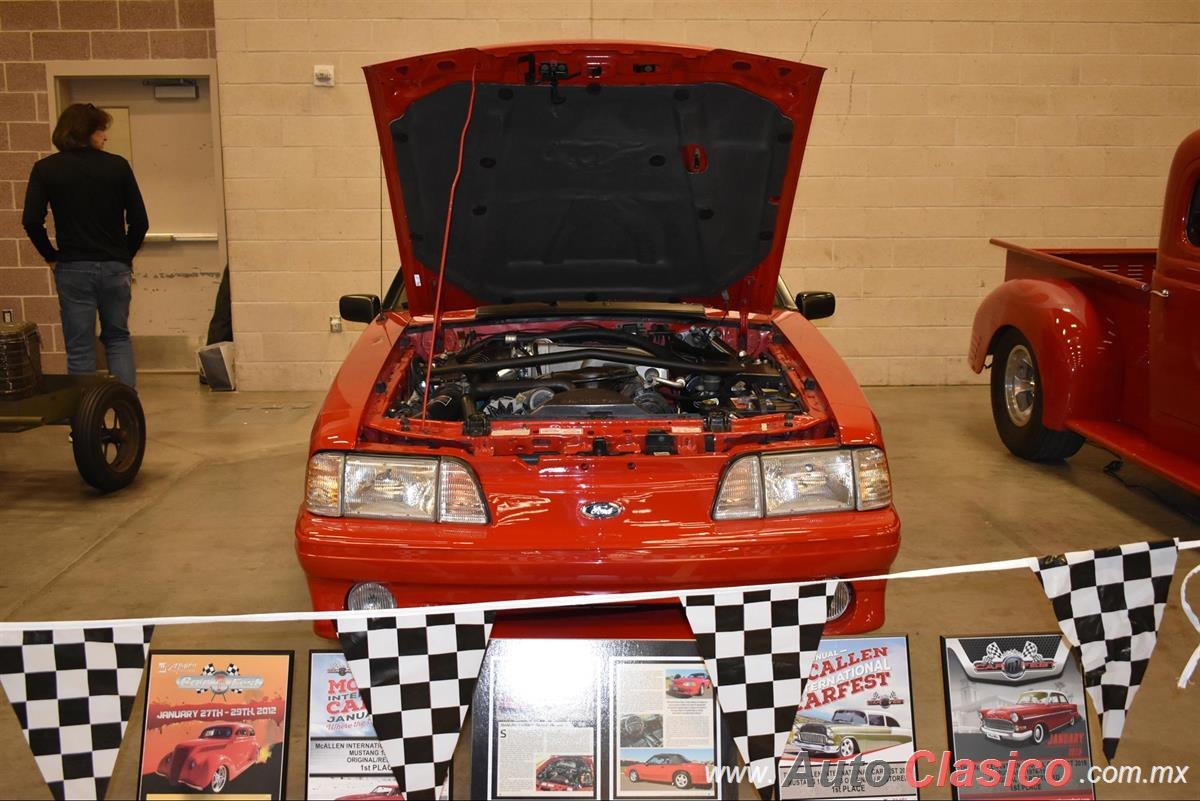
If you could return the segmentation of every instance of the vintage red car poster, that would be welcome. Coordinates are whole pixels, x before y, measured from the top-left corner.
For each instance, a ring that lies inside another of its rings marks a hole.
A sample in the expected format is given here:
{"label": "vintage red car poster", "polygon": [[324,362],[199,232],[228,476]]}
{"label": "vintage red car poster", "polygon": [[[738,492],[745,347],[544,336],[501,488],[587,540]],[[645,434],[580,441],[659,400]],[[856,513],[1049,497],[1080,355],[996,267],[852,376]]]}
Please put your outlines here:
{"label": "vintage red car poster", "polygon": [[293,653],[233,651],[152,651],[148,660],[146,701],[139,783],[139,799],[165,799],[186,796],[235,797],[246,799],[279,799],[284,798]]}
{"label": "vintage red car poster", "polygon": [[901,636],[825,638],[814,660],[779,769],[780,799],[893,799],[918,798],[918,791],[905,780],[905,767],[914,753],[914,720],[907,637]]}
{"label": "vintage red car poster", "polygon": [[942,638],[943,663],[952,767],[960,769],[957,780],[950,772],[952,790],[956,799],[1094,799],[1090,783],[1082,780],[1092,766],[1087,711],[1081,673],[1069,646],[1057,633]]}

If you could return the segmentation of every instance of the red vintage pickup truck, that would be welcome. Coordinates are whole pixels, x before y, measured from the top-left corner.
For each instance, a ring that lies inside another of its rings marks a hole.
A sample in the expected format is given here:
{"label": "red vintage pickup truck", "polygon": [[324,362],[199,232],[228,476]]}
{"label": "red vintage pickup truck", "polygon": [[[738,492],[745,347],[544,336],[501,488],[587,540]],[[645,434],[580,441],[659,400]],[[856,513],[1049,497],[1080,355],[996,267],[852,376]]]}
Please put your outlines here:
{"label": "red vintage pickup truck", "polygon": [[991,354],[991,399],[995,424],[1005,445],[1016,455],[1033,460],[1055,460],[1072,456],[1087,440],[1158,473],[1193,492],[1200,492],[1200,134],[1198,130],[1185,139],[1176,151],[1167,185],[1159,249],[1032,249],[993,239],[1007,250],[1006,281],[985,298],[975,317],[969,359],[971,368],[978,374]]}

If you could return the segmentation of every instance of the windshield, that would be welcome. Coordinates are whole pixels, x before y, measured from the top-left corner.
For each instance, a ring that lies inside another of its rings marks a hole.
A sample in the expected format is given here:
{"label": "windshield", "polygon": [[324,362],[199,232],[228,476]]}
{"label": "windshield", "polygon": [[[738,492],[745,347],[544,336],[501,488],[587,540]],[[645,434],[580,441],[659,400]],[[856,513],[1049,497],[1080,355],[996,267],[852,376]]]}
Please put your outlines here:
{"label": "windshield", "polygon": [[203,739],[210,739],[217,738],[222,739],[232,737],[232,727],[222,726],[210,727],[204,730],[200,736]]}
{"label": "windshield", "polygon": [[[408,309],[407,291],[404,282],[402,271],[398,270],[394,275],[388,290],[382,301],[382,308],[402,312]],[[798,312],[794,294],[789,290],[781,275],[777,281],[774,307]]]}
{"label": "windshield", "polygon": [[1028,692],[1022,693],[1017,702],[1021,704],[1035,704],[1048,703],[1050,699],[1048,693],[1044,692]]}
{"label": "windshield", "polygon": [[832,720],[834,723],[851,724],[866,724],[866,717],[864,713],[850,710],[840,710],[834,713]]}

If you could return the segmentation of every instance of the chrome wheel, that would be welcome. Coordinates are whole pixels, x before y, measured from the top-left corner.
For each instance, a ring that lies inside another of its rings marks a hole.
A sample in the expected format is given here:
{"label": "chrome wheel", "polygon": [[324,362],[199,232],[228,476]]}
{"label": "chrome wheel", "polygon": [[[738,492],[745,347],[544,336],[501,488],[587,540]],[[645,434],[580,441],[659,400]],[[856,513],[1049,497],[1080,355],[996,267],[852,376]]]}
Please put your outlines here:
{"label": "chrome wheel", "polygon": [[858,751],[856,742],[851,738],[844,738],[840,744],[839,749],[840,756],[849,757],[854,755]]}
{"label": "chrome wheel", "polygon": [[220,766],[215,773],[212,779],[210,788],[213,793],[220,793],[225,787],[228,780],[228,769],[224,766]]}
{"label": "chrome wheel", "polygon": [[1040,723],[1034,728],[1032,739],[1033,743],[1039,745],[1045,740],[1045,729]]}
{"label": "chrome wheel", "polygon": [[1007,412],[1012,423],[1019,427],[1024,427],[1030,423],[1037,392],[1037,376],[1031,352],[1023,345],[1017,344],[1010,351],[1004,367],[1004,393]]}

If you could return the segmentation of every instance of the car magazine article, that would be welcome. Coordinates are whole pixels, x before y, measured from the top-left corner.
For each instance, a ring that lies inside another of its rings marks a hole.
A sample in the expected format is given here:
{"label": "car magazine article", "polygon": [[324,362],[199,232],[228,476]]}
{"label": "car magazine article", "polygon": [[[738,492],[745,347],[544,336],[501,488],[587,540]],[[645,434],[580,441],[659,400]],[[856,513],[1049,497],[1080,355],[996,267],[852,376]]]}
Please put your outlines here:
{"label": "car magazine article", "polygon": [[[597,797],[596,765],[597,741],[600,724],[598,706],[601,678],[596,643],[589,641],[493,640],[486,655],[473,708],[476,742],[473,776],[488,776],[488,792],[474,791],[476,798]],[[478,748],[481,723],[489,716],[480,713],[487,707],[493,726],[484,733],[489,748],[482,763]]]}
{"label": "car magazine article", "polygon": [[472,798],[657,798],[670,797],[735,798],[734,785],[720,775],[720,765],[732,763],[732,741],[721,739],[711,683],[692,641],[658,641],[493,639],[486,655],[472,708],[473,768]]}
{"label": "car magazine article", "polygon": [[279,799],[284,798],[293,652],[289,651],[152,651],[148,657],[146,698],[138,798],[161,799],[198,795],[202,797],[236,797],[246,799]]}
{"label": "car magazine article", "polygon": [[[1081,780],[1092,766],[1086,703],[1080,669],[1067,643],[1056,633],[941,638],[950,747],[955,761],[966,759],[976,762],[972,784],[953,788],[956,799],[996,799],[1018,795],[1023,799],[1093,799],[1092,784]],[[1017,772],[1038,786],[1023,786],[1005,777],[1011,759],[1023,768]],[[977,763],[987,760],[999,760],[1000,782],[992,782]],[[1046,781],[1048,773],[1052,779],[1071,777],[1056,788]],[[1025,760],[1038,760],[1025,767]]]}
{"label": "car magazine article", "polygon": [[673,660],[666,658],[641,657],[614,660],[612,664],[614,738],[619,757],[614,782],[617,797],[678,796],[716,797],[716,731],[712,684],[701,659]]}
{"label": "car magazine article", "polygon": [[825,638],[814,660],[779,769],[780,799],[894,799],[917,798],[917,790],[905,780],[905,767],[914,750],[913,700],[910,677],[908,644],[906,636]]}
{"label": "car magazine article", "polygon": [[311,651],[310,655],[306,790],[306,798],[312,799],[401,798],[399,788],[359,693],[357,685],[341,651]]}

